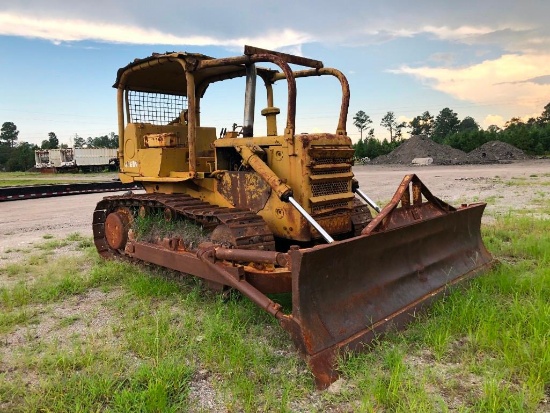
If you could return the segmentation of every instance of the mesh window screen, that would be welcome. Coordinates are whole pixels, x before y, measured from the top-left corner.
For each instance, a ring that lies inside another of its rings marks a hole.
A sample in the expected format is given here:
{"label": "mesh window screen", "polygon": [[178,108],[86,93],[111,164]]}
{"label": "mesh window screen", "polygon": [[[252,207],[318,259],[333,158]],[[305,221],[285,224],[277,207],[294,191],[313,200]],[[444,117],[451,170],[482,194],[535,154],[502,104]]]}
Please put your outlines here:
{"label": "mesh window screen", "polygon": [[165,125],[179,117],[180,113],[187,108],[187,100],[186,96],[171,95],[165,94],[144,92],[132,91],[128,91],[130,118],[132,123],[149,123],[157,125]]}

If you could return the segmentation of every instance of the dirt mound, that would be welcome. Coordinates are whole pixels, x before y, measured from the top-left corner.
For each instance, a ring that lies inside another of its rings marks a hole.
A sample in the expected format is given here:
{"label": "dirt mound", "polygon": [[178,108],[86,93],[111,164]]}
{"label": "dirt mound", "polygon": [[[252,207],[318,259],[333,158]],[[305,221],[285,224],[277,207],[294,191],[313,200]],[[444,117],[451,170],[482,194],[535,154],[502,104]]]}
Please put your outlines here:
{"label": "dirt mound", "polygon": [[467,155],[462,151],[446,145],[439,144],[428,138],[423,136],[413,136],[405,141],[397,148],[389,154],[380,156],[374,159],[371,164],[410,164],[414,158],[433,158],[433,164],[448,165],[463,164],[467,162]]}
{"label": "dirt mound", "polygon": [[467,154],[468,163],[494,163],[506,161],[528,159],[528,156],[521,150],[507,143],[499,141],[490,141],[477,148]]}

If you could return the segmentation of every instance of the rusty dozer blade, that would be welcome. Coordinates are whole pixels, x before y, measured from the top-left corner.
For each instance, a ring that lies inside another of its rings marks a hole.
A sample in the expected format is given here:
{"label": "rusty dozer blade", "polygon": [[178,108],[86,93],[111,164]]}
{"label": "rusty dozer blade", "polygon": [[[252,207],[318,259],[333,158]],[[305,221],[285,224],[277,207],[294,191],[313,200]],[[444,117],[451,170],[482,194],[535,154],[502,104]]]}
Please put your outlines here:
{"label": "rusty dozer blade", "polygon": [[359,351],[379,334],[402,325],[414,317],[414,313],[445,292],[452,286],[474,275],[489,266],[492,260],[481,239],[480,226],[485,203],[464,205],[457,209],[434,197],[415,175],[406,175],[392,200],[366,228],[360,236],[331,244],[289,251],[292,263],[292,315],[281,319],[282,326],[287,329],[314,373],[318,388],[324,388],[337,378],[335,363],[338,353],[345,351]]}

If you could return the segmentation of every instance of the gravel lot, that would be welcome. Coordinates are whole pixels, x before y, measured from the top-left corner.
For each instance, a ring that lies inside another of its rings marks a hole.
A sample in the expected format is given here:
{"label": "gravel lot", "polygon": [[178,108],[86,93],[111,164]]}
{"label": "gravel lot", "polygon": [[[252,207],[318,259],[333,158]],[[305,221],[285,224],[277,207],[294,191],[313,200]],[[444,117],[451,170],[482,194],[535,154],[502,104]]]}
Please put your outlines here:
{"label": "gravel lot", "polygon": [[[433,194],[453,205],[482,201],[488,201],[485,221],[489,222],[497,214],[513,209],[531,208],[536,205],[536,201],[550,194],[550,160],[530,160],[506,164],[445,166],[359,165],[354,167],[354,172],[360,183],[361,189],[382,206],[389,201],[405,174],[416,173]],[[0,203],[0,254],[9,248],[19,248],[42,239],[47,234],[60,238],[75,232],[85,236],[92,236],[91,224],[93,211],[97,202],[110,194],[91,194],[6,202]]]}
{"label": "gravel lot", "polygon": [[519,161],[507,164],[463,165],[445,166],[441,165],[419,166],[384,165],[366,165],[354,167],[355,176],[359,180],[361,189],[376,201],[380,201],[382,207],[390,200],[404,175],[411,173],[416,173],[434,195],[454,206],[458,206],[462,203],[487,202],[487,207],[484,218],[487,223],[497,215],[511,210],[536,208],[538,200],[550,194],[550,159],[539,160]]}

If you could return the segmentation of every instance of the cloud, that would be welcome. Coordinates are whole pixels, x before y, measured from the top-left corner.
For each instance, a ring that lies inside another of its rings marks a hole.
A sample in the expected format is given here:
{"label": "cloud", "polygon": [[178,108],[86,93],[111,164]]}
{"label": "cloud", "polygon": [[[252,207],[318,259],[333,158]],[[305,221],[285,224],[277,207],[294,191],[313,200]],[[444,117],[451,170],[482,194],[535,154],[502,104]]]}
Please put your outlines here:
{"label": "cloud", "polygon": [[530,83],[528,82],[535,83],[541,85],[550,85],[550,75],[545,75],[544,76],[540,76],[533,78],[525,80],[524,83]]}
{"label": "cloud", "polygon": [[397,118],[397,123],[399,124],[404,123],[409,124],[413,119],[412,117],[404,116],[402,115]]}
{"label": "cloud", "polygon": [[279,8],[269,4],[259,4],[251,0],[238,0],[232,3],[216,0],[205,2],[185,3],[168,0],[133,0],[81,2],[69,2],[65,0],[11,0],[0,6],[0,35],[35,37],[58,41],[92,40],[117,43],[206,45],[231,47],[238,43],[248,42],[272,48],[286,47],[315,42],[330,44],[359,46],[427,35],[435,39],[472,45],[492,44],[508,51],[545,50],[550,40],[550,28],[546,22],[547,14],[542,0],[529,6],[505,7],[495,0],[487,0],[483,2],[466,0],[455,5],[433,0],[412,8],[407,0],[389,0],[383,4],[369,4],[356,0],[351,0],[344,6],[329,0],[319,0],[313,5],[309,2],[295,2]]}
{"label": "cloud", "polygon": [[[494,115],[490,114],[485,117],[480,126],[485,129],[492,125],[495,125],[501,128],[503,128],[507,122],[502,116],[498,115]],[[526,122],[531,118],[535,118],[535,119],[541,115],[542,109],[541,111],[535,112],[528,114],[524,114],[523,116],[519,117],[521,121]]]}
{"label": "cloud", "polygon": [[501,128],[505,125],[506,121],[502,116],[489,114],[483,120],[480,125],[483,129],[487,129],[490,125],[495,125]]}
{"label": "cloud", "polygon": [[474,38],[484,35],[488,34],[494,31],[494,30],[488,27],[459,26],[455,28],[444,26],[425,26],[418,31],[421,33],[427,33],[431,34],[440,39],[447,40],[453,40],[468,41]]}
{"label": "cloud", "polygon": [[440,53],[436,53],[432,54],[429,58],[430,61],[432,61],[437,64],[443,64],[447,66],[452,64],[454,63],[456,59],[456,55],[454,53],[446,52],[448,53],[441,52]]}
{"label": "cloud", "polygon": [[511,52],[518,52],[532,54],[539,52],[547,52],[550,41],[550,35],[547,26],[537,27],[535,25],[531,28],[506,28],[493,31],[475,38],[470,39],[469,44],[488,44],[499,45],[505,50]]}
{"label": "cloud", "polygon": [[539,76],[532,78],[524,80],[512,82],[508,82],[502,83],[500,84],[514,84],[529,83],[533,83],[541,85],[546,85],[550,84],[550,75],[542,75],[544,76]]}
{"label": "cloud", "polygon": [[[79,19],[70,19],[42,18],[4,12],[0,12],[0,35],[18,36],[51,40],[55,45],[64,42],[91,40],[103,42],[138,44],[160,44],[239,47],[245,44],[252,44],[273,49],[288,48],[310,41],[310,35],[287,28],[270,32],[254,37],[215,37],[203,35],[181,36],[159,30]],[[299,48],[292,51],[300,50]]]}
{"label": "cloud", "polygon": [[[544,50],[550,41],[550,34],[545,32],[546,28],[537,27],[535,21],[532,28],[526,28],[523,24],[516,26],[502,28],[491,22],[476,26],[454,24],[449,20],[450,25],[436,25],[406,22],[398,29],[394,29],[372,25],[360,31],[360,38],[354,41],[362,44],[375,43],[383,43],[402,38],[411,38],[421,36],[427,36],[437,40],[472,45],[499,45],[503,50],[514,51],[525,51]],[[346,33],[350,34],[350,28]]]}
{"label": "cloud", "polygon": [[[495,30],[486,26],[481,27],[461,26],[454,27],[425,25],[406,22],[402,25],[396,24],[388,27],[380,26],[376,23],[355,28],[352,26],[347,28],[347,30],[333,36],[350,45],[355,46],[384,43],[403,38],[411,38],[428,35],[440,40],[468,43],[473,43],[476,38],[489,34]],[[392,26],[401,28],[398,29],[392,29]],[[316,34],[322,37],[322,34]],[[324,39],[329,41],[331,39]]]}
{"label": "cloud", "polygon": [[445,93],[459,99],[475,103],[479,105],[503,105],[512,104],[520,106],[527,112],[531,113],[539,110],[550,98],[550,83],[546,74],[550,65],[550,54],[525,55],[513,54],[508,54],[492,60],[486,60],[480,63],[463,67],[417,67],[403,66],[399,69],[389,71],[398,74],[405,74],[413,76],[434,89]]}
{"label": "cloud", "polygon": [[533,27],[529,28],[522,24],[510,27],[501,27],[492,25],[474,26],[458,26],[454,28],[446,26],[425,26],[418,31],[418,34],[424,33],[432,35],[438,39],[471,45],[498,45],[505,50],[527,53],[532,52],[539,49],[544,50],[550,41],[550,34],[543,31],[547,29],[539,27],[538,28],[534,22]]}

